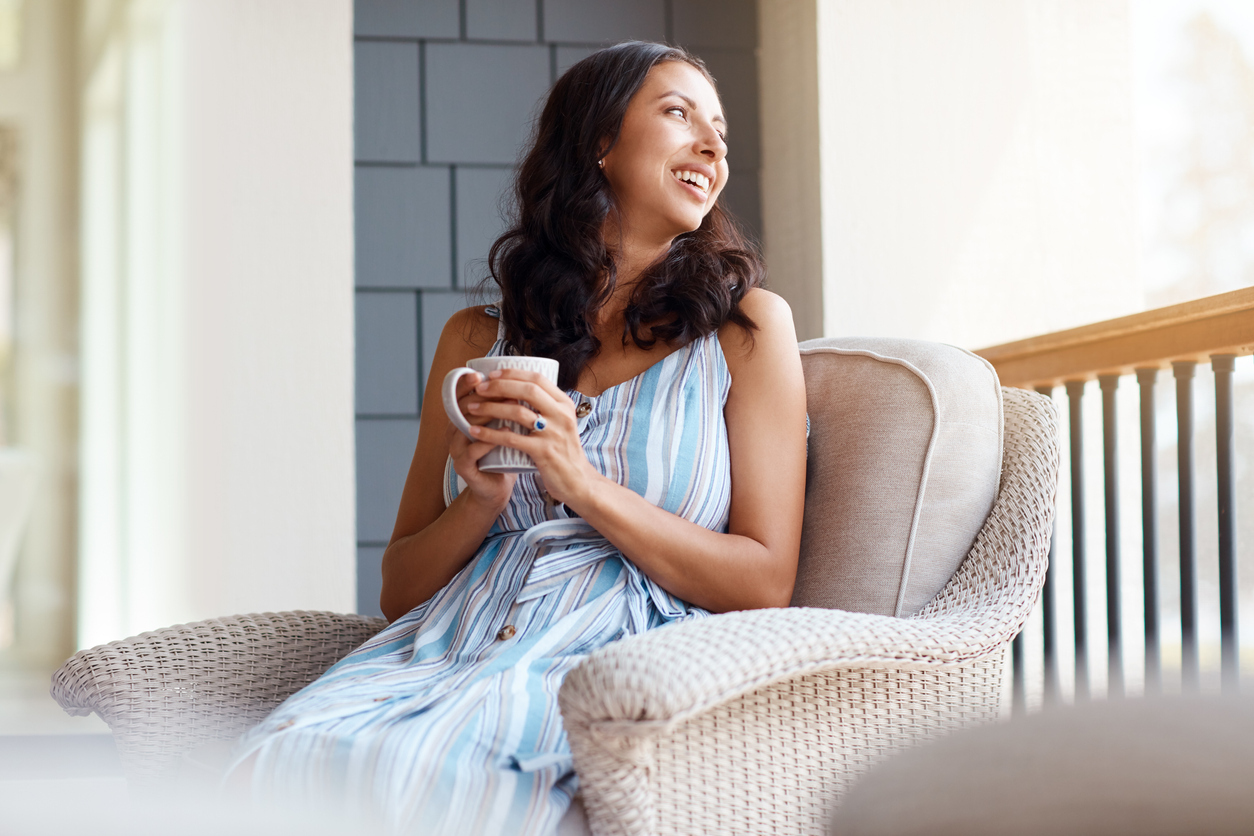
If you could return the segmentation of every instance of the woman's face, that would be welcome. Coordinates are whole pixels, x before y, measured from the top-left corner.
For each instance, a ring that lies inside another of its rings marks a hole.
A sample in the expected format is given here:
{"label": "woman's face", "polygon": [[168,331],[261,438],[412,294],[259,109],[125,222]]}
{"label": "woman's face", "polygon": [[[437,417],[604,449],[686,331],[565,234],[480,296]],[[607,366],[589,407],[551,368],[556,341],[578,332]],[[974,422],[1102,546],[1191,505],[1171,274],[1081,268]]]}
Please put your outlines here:
{"label": "woman's face", "polygon": [[727,182],[728,170],[726,160],[726,124],[716,90],[699,70],[685,62],[667,61],[653,67],[628,106],[617,143],[604,158],[603,171],[615,195],[627,234],[661,242],[697,229]]}

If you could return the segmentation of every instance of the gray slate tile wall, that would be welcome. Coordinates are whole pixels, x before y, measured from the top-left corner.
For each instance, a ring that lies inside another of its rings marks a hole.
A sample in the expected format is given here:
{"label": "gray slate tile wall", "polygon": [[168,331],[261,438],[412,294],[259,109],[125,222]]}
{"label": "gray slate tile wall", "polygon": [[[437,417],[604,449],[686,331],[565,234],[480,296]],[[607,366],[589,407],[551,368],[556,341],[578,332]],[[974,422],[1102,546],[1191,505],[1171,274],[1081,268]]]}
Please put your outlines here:
{"label": "gray slate tile wall", "polygon": [[355,0],[356,407],[358,543],[358,612],[379,615],[380,566],[416,441],[423,388],[440,332],[450,315],[467,304],[466,291],[486,275],[487,250],[503,228],[500,203],[542,97],[561,72],[598,47],[631,38],[679,43],[704,58],[719,84],[729,122],[731,179],[722,199],[755,236],[760,228],[756,0]]}

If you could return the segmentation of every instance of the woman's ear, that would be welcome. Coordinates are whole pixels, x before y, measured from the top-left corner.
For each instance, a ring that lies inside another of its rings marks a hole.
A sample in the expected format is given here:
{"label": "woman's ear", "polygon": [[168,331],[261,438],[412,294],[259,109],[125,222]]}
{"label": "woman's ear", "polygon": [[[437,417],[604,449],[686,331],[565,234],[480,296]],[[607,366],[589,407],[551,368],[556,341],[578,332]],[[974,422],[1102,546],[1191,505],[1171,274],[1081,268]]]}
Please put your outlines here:
{"label": "woman's ear", "polygon": [[606,137],[600,141],[597,157],[597,166],[603,169],[605,158],[612,149],[613,143],[611,139]]}

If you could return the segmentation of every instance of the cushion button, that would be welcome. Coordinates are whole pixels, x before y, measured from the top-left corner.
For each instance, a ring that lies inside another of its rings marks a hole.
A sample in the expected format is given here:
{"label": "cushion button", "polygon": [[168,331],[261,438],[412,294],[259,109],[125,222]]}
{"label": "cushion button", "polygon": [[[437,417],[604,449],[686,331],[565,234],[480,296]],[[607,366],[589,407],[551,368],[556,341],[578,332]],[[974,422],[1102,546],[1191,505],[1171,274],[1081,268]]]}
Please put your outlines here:
{"label": "cushion button", "polygon": [[515,627],[512,625],[507,625],[498,632],[497,637],[498,640],[503,641],[507,640],[513,637],[516,633]]}
{"label": "cushion button", "polygon": [[590,413],[592,408],[590,402],[584,401],[579,404],[576,410],[576,416],[579,418],[586,418]]}

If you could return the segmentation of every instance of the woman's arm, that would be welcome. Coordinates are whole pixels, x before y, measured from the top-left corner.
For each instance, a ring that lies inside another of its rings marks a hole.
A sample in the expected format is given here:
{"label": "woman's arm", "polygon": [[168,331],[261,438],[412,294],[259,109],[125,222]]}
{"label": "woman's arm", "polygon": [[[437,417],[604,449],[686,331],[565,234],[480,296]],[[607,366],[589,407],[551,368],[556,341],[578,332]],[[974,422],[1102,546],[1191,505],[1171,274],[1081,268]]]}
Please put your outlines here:
{"label": "woman's arm", "polygon": [[[453,315],[443,329],[429,374],[423,401],[418,441],[403,491],[392,537],[383,555],[381,609],[390,622],[397,619],[444,587],[469,561],[508,502],[516,477],[511,474],[481,474],[475,463],[495,445],[470,441],[460,432],[452,428],[444,411],[441,393],[443,379],[447,372],[472,358],[485,355],[495,340],[498,321],[484,314],[482,308],[468,308]],[[443,495],[444,466],[449,454],[467,486],[446,510]],[[478,375],[466,375],[458,393],[463,395],[480,379]],[[472,422],[482,423],[488,419],[471,417]]]}
{"label": "woman's arm", "polygon": [[[742,309],[760,326],[751,339],[739,326],[726,326],[719,334],[733,380],[725,411],[733,472],[729,533],[713,532],[655,506],[631,490],[596,473],[579,447],[574,415],[564,394],[535,375],[508,371],[479,386],[479,392],[498,398],[515,398],[533,403],[557,431],[523,436],[480,428],[479,438],[516,447],[535,458],[549,494],[570,506],[662,587],[683,600],[715,612],[788,605],[795,581],[805,490],[805,389],[791,312],[781,297],[756,288],[743,299]],[[535,415],[517,404],[497,403],[480,411],[530,424]]]}

